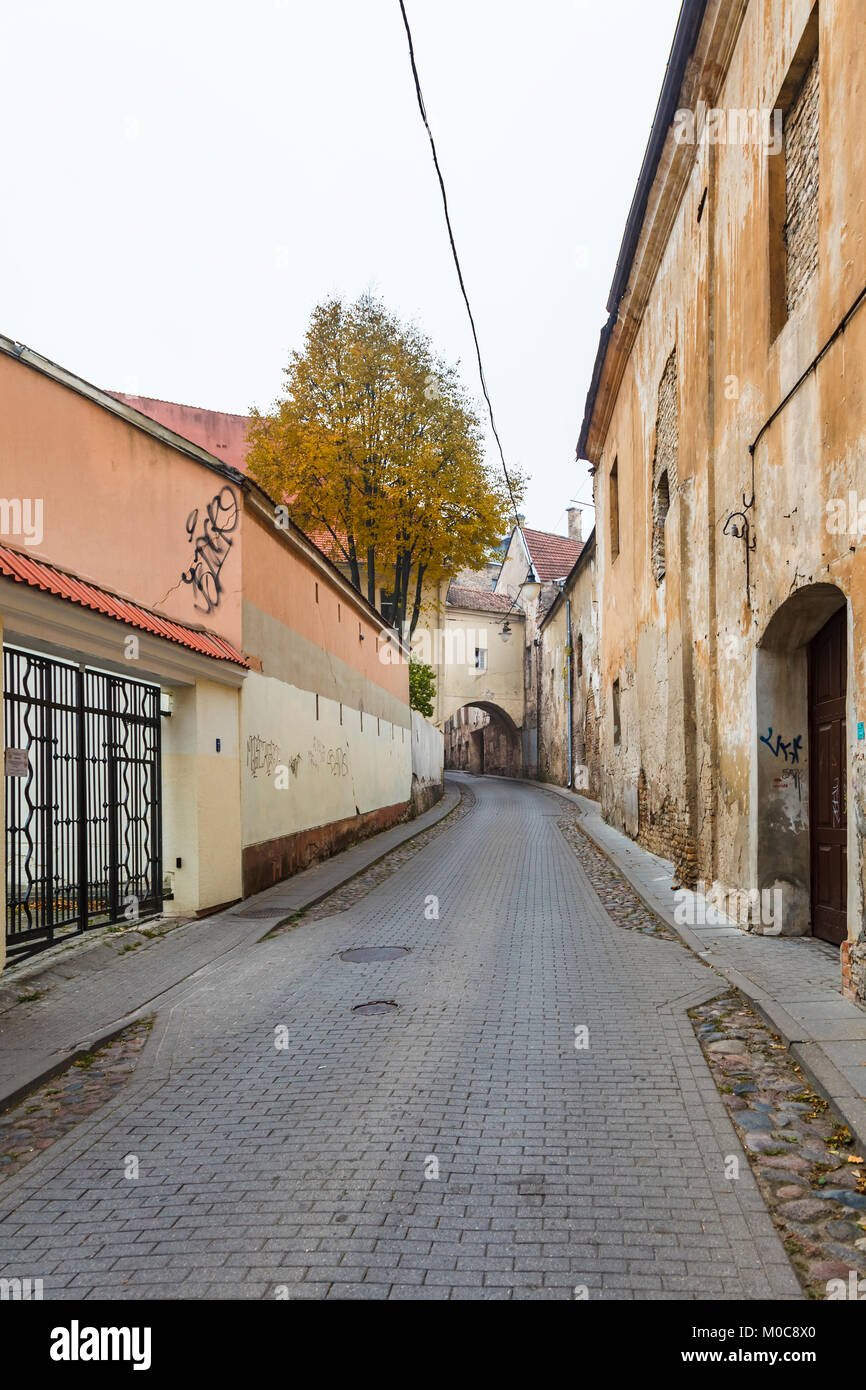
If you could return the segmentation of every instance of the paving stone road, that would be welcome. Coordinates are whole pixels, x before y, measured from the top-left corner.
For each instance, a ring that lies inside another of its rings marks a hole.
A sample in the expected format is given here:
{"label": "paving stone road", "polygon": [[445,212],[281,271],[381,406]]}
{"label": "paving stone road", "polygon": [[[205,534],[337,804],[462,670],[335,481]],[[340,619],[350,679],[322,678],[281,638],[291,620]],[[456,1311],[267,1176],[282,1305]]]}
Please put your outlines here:
{"label": "paving stone road", "polygon": [[[354,906],[334,917],[301,925],[199,975],[155,1025],[134,1079],[122,1094],[0,1187],[0,1277],[43,1278],[45,1298],[575,1298],[604,1299],[799,1298],[801,1293],[688,1021],[686,1009],[724,990],[717,977],[680,945],[612,925],[556,823],[562,811],[551,796],[523,785],[473,779],[476,806]],[[389,962],[345,963],[339,953],[352,946],[408,946],[410,953]],[[376,999],[398,1003],[395,1013],[358,1014],[353,1007]],[[725,1157],[740,1155],[740,1180],[725,1179]],[[575,1028],[588,1028],[588,1047],[575,1047]],[[439,920],[429,919],[431,894],[438,898]]]}

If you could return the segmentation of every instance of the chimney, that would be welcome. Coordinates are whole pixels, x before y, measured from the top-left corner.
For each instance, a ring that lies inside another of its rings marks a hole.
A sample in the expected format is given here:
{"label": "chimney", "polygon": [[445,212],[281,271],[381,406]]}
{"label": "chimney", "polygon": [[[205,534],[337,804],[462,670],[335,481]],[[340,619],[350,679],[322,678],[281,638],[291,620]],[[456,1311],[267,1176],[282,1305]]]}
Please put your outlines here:
{"label": "chimney", "polygon": [[582,542],[582,513],[578,507],[571,507],[567,509],[568,529],[568,536],[570,540],[580,543]]}

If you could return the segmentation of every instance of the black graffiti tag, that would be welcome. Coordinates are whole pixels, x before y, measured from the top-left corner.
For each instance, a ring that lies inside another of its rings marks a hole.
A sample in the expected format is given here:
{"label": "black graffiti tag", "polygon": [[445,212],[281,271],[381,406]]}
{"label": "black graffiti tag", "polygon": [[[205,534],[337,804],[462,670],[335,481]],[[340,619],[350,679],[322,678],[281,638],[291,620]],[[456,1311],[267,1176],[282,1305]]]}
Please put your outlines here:
{"label": "black graffiti tag", "polygon": [[263,767],[269,778],[279,762],[280,754],[279,744],[251,734],[247,739],[247,765],[254,778]]}
{"label": "black graffiti tag", "polygon": [[199,530],[199,508],[194,509],[187,518],[186,529],[189,543],[194,543],[194,561],[181,577],[184,582],[192,585],[194,590],[194,608],[208,614],[219,606],[222,592],[220,572],[233,543],[231,536],[238,524],[239,510],[237,498],[233,489],[226,484],[211,500],[205,510],[205,516]]}

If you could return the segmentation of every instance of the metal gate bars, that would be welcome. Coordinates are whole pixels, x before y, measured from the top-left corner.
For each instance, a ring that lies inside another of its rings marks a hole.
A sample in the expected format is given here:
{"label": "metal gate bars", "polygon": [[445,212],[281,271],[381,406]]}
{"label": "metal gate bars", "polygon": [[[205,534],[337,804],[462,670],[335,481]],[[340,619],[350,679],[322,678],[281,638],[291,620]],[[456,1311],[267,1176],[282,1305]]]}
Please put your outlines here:
{"label": "metal gate bars", "polygon": [[58,936],[160,911],[162,900],[160,789],[160,688],[8,647],[4,651],[4,714],[6,757],[6,938],[8,951],[24,951],[50,945]]}

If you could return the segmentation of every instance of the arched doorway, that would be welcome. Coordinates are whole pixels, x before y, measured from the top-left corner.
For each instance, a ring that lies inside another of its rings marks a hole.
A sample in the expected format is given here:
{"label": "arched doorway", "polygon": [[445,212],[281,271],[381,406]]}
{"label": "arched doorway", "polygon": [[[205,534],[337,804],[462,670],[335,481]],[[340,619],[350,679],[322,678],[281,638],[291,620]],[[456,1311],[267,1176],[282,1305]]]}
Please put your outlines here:
{"label": "arched doorway", "polygon": [[479,701],[464,705],[453,713],[444,723],[446,769],[460,769],[479,774],[486,773],[508,776],[522,775],[521,744],[519,731],[508,714],[500,707],[492,703]]}
{"label": "arched doorway", "polygon": [[848,613],[845,594],[831,583],[806,586],[788,598],[772,616],[757,647],[755,672],[757,726],[752,805],[757,886],[781,890],[782,898],[782,935],[812,934],[837,945],[847,937],[847,739],[846,728]]}

